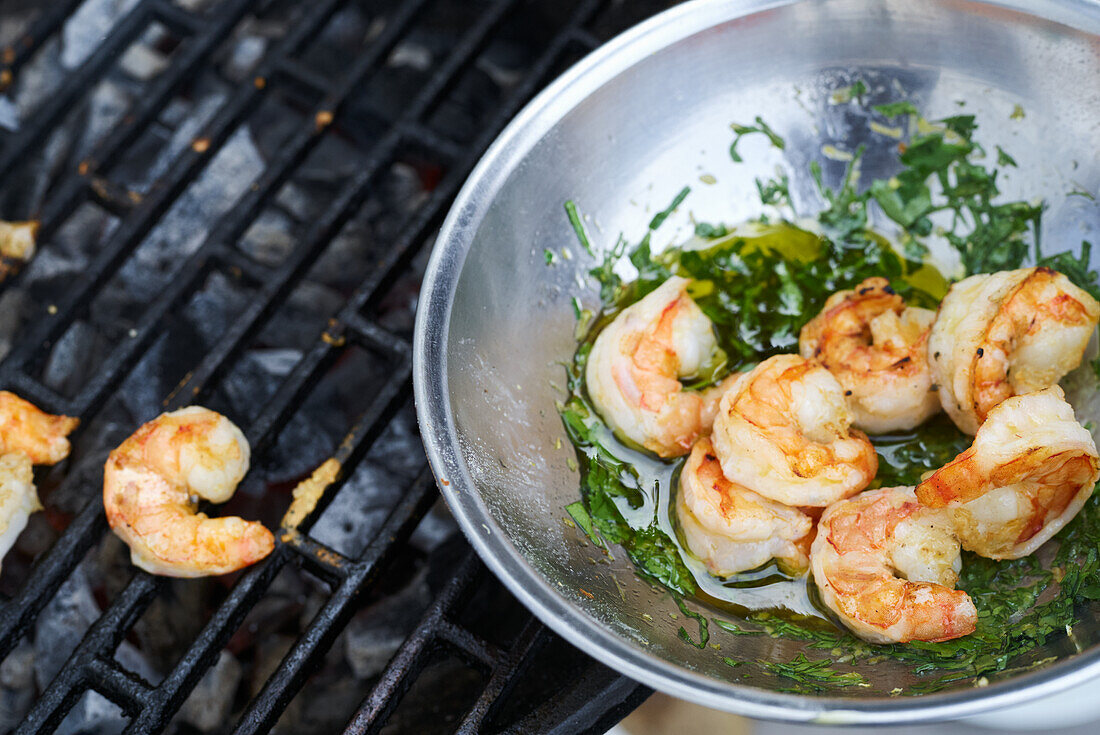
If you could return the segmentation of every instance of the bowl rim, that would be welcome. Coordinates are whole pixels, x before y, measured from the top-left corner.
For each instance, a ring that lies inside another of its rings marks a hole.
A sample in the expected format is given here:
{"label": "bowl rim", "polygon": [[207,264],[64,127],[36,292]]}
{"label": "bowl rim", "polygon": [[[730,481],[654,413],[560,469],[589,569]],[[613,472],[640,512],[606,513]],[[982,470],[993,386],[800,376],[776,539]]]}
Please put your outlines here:
{"label": "bowl rim", "polygon": [[[627,676],[663,692],[708,707],[755,718],[826,724],[907,724],[964,717],[1040,698],[1100,677],[1100,645],[1039,670],[964,691],[940,692],[914,697],[849,698],[782,693],[701,675],[648,652],[609,629],[558,593],[508,539],[481,498],[462,455],[450,403],[447,380],[447,341],[453,302],[465,259],[486,211],[516,165],[555,123],[598,88],[652,53],[717,24],[808,0],[693,0],[663,12],[627,30],[583,58],[532,99],[502,131],[471,172],[443,224],[425,272],[416,319],[413,352],[414,396],[423,443],[440,491],[469,541],[482,559],[527,608],[558,635]],[[993,6],[1100,36],[1100,4],[1079,0],[935,0],[943,4]]]}

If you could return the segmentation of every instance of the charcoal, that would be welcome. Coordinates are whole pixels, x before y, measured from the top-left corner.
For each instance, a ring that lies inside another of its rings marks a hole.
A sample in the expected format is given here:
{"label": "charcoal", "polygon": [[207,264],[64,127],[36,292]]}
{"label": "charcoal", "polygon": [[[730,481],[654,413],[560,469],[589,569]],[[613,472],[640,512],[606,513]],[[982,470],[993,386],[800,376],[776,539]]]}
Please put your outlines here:
{"label": "charcoal", "polygon": [[20,123],[19,118],[19,111],[14,102],[6,95],[0,95],[0,127],[12,132],[18,132]]}
{"label": "charcoal", "polygon": [[120,85],[108,79],[95,86],[89,98],[81,126],[80,142],[76,149],[76,156],[83,159],[90,154],[96,142],[105,137],[114,129],[133,103],[132,95]]}
{"label": "charcoal", "polygon": [[12,288],[0,293],[0,360],[11,350],[15,335],[23,319],[24,310],[28,300],[24,290]]}
{"label": "charcoal", "polygon": [[237,40],[224,67],[227,78],[238,83],[247,78],[253,73],[265,54],[269,43],[267,39],[257,35],[247,35]]}
{"label": "charcoal", "polygon": [[63,48],[60,62],[68,69],[76,69],[93,54],[115,23],[135,6],[139,0],[85,0],[65,24],[62,30]]}
{"label": "charcoal", "polygon": [[169,57],[150,45],[140,43],[132,46],[123,54],[119,61],[119,68],[134,79],[147,82],[162,73],[168,66],[170,61]]}
{"label": "charcoal", "polygon": [[107,349],[101,342],[94,328],[86,322],[75,322],[52,347],[42,375],[42,383],[64,395],[74,394],[91,377],[86,369],[95,364],[94,354]]}
{"label": "charcoal", "polygon": [[33,704],[35,690],[34,671],[34,651],[32,645],[24,641],[9,654],[0,665],[0,732],[12,732]]}
{"label": "charcoal", "polygon": [[291,346],[304,351],[316,343],[324,329],[329,318],[337,312],[344,302],[344,297],[338,292],[324,285],[311,281],[303,281],[291,294],[282,307],[263,328],[258,339],[261,343]]}
{"label": "charcoal", "polygon": [[349,623],[344,638],[344,657],[358,679],[368,679],[380,673],[406,637],[411,632],[431,601],[431,593],[424,574],[420,573],[404,588],[359,611]]}
{"label": "charcoal", "polygon": [[85,693],[55,730],[54,735],[116,735],[122,732],[127,722],[120,708],[97,692],[90,690]]}
{"label": "charcoal", "polygon": [[59,39],[53,38],[45,43],[37,54],[25,65],[21,68],[14,82],[12,94],[22,120],[28,120],[30,115],[60,86],[67,72],[60,60],[61,44]]}
{"label": "charcoal", "polygon": [[265,398],[270,397],[302,357],[302,353],[296,350],[279,349],[267,350],[250,350],[238,362],[234,371],[226,377],[221,389],[227,397],[234,414],[252,419],[262,410]]}
{"label": "charcoal", "polygon": [[290,232],[293,222],[284,214],[270,209],[262,213],[246,232],[239,242],[240,249],[259,263],[273,267],[278,266],[289,256],[295,245],[295,241]]}
{"label": "charcoal", "polygon": [[232,655],[225,651],[221,651],[216,662],[201,679],[181,708],[177,719],[188,724],[202,732],[213,732],[224,726],[227,722],[242,675],[242,666]]}
{"label": "charcoal", "polygon": [[435,503],[430,511],[419,524],[410,538],[410,545],[426,554],[431,554],[445,542],[456,537],[459,532],[459,528],[444,501],[440,499]]}
{"label": "charcoal", "polygon": [[221,273],[216,272],[208,276],[203,288],[193,296],[184,311],[191,326],[193,326],[202,342],[196,346],[204,351],[210,345],[214,344],[246,306],[248,301],[248,294],[233,281]]}
{"label": "charcoal", "polygon": [[34,625],[34,657],[35,679],[40,690],[44,690],[49,683],[61,670],[90,625],[99,615],[100,611],[96,603],[82,562],[60,587],[54,597],[39,614]]}

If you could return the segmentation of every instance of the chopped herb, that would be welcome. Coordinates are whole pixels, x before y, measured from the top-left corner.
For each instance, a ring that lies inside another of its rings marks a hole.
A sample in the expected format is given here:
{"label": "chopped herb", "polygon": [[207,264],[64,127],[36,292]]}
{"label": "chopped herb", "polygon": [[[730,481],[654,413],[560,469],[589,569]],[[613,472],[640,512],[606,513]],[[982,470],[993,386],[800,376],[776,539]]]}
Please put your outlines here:
{"label": "chopped herb", "polygon": [[780,173],[778,178],[764,181],[758,178],[755,181],[762,205],[780,206],[784,204],[790,204],[789,177],[784,173]]}
{"label": "chopped herb", "polygon": [[544,257],[546,265],[551,265],[555,260],[555,256],[553,252],[549,249],[544,249]]}
{"label": "chopped herb", "polygon": [[698,624],[699,642],[694,642],[685,628],[681,626],[678,631],[678,636],[683,640],[693,646],[700,649],[705,649],[709,638],[708,621],[704,616],[688,609],[683,600],[680,596],[674,595],[674,598],[680,610],[685,616],[696,620]]}
{"label": "chopped herb", "polygon": [[595,254],[578,212],[575,203],[571,200],[567,200],[564,205],[568,218],[581,245],[590,255],[594,256]]}
{"label": "chopped herb", "polygon": [[731,124],[731,128],[735,134],[735,138],[730,147],[730,155],[732,160],[739,163],[744,161],[738,152],[737,147],[741,139],[746,135],[757,133],[764,134],[775,148],[782,150],[785,148],[785,140],[764,122],[760,116],[755,116],[755,126],[748,126],[737,124]]}
{"label": "chopped herb", "polygon": [[593,527],[592,520],[581,501],[577,501],[565,507],[565,509],[573,520],[586,534],[595,545],[600,548],[604,548],[603,540],[597,535]]}
{"label": "chopped herb", "polygon": [[1017,167],[1017,163],[1014,158],[1007,153],[999,144],[996,148],[998,154],[997,159],[998,165]]}
{"label": "chopped herb", "polygon": [[731,667],[737,667],[743,665],[745,662],[735,660],[729,657],[723,657],[723,662],[727,665]]}
{"label": "chopped herb", "polygon": [[663,210],[657,213],[652,219],[649,225],[649,230],[654,230],[658,229],[672,212],[678,207],[691,191],[690,187],[685,186],[675,197],[669,205]]}
{"label": "chopped herb", "polygon": [[799,693],[810,693],[827,691],[831,688],[857,686],[870,686],[866,679],[857,672],[839,672],[831,667],[831,661],[827,659],[812,661],[806,658],[805,654],[800,653],[791,662],[785,663],[758,661],[762,668],[773,674],[794,681],[798,686],[794,689]]}
{"label": "chopped herb", "polygon": [[850,88],[850,94],[855,97],[862,103],[862,96],[867,93],[868,89],[865,83],[861,80],[857,80]]}
{"label": "chopped herb", "polygon": [[1012,112],[1009,117],[1013,120],[1020,120],[1024,119],[1025,115],[1024,108],[1020,104],[1016,104],[1014,107]]}
{"label": "chopped herb", "polygon": [[716,225],[707,223],[697,223],[695,227],[695,236],[702,238],[712,239],[726,236],[728,232],[727,228],[721,224]]}
{"label": "chopped herb", "polygon": [[716,625],[723,630],[734,635],[742,636],[746,635],[753,636],[762,634],[762,631],[755,631],[745,630],[734,624],[728,621],[720,619],[713,619]]}
{"label": "chopped herb", "polygon": [[1088,241],[1082,241],[1080,256],[1075,257],[1070,253],[1066,252],[1051,256],[1039,258],[1038,265],[1049,267],[1064,274],[1075,284],[1088,292],[1096,299],[1100,299],[1100,277],[1097,272],[1089,269],[1092,244]]}
{"label": "chopped herb", "polygon": [[911,115],[920,116],[920,112],[914,104],[908,101],[897,102],[877,105],[871,109],[888,118],[894,118],[903,115]]}
{"label": "chopped herb", "polygon": [[[971,160],[982,151],[971,139],[977,128],[974,115],[959,115],[940,120],[931,131],[920,134],[909,141],[899,159],[904,167],[894,178],[872,182],[870,193],[886,215],[902,227],[907,237],[924,237],[932,231],[932,215],[943,211],[951,214],[950,225],[942,234],[959,253],[967,274],[991,272],[1021,267],[1028,251],[1025,235],[1030,232],[1038,252],[1042,205],[1019,201],[994,203],[1000,192],[997,186],[997,171],[988,169]],[[998,147],[1000,165],[1015,165],[1014,160]],[[893,112],[901,107],[882,106]],[[935,181],[937,192],[929,185]]]}

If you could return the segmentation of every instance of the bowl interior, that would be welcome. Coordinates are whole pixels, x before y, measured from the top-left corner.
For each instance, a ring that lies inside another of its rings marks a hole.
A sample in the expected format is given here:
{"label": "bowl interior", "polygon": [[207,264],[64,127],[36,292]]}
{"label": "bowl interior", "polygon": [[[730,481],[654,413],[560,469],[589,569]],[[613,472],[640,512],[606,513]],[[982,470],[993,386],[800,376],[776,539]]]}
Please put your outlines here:
{"label": "bowl interior", "polygon": [[[976,691],[971,680],[921,698],[890,698],[890,691],[915,681],[908,668],[888,660],[860,670],[873,686],[844,689],[821,697],[795,697],[775,692],[784,683],[757,667],[730,668],[722,658],[787,662],[804,649],[801,643],[762,636],[731,636],[711,625],[713,645],[701,650],[680,640],[681,625],[697,636],[670,596],[641,581],[620,549],[609,559],[566,522],[565,506],[579,498],[573,455],[556,410],[575,343],[574,297],[594,310],[599,300],[587,272],[596,261],[578,246],[561,204],[575,200],[598,250],[612,246],[619,234],[636,243],[650,219],[686,184],[692,193],[655,236],[658,247],[687,238],[694,220],[734,223],[760,213],[754,178],[773,176],[778,165],[789,174],[796,210],[812,215],[821,205],[807,171],[811,160],[820,162],[827,183],[836,187],[846,166],[842,154],[866,143],[863,179],[888,175],[896,169],[896,140],[869,130],[870,104],[910,98],[931,118],[974,113],[981,128],[975,138],[989,150],[1000,144],[1019,164],[998,180],[1005,197],[1047,200],[1042,241],[1050,252],[1077,248],[1100,232],[1100,205],[1072,191],[1100,192],[1097,92],[1100,88],[1100,19],[1086,4],[1033,4],[1052,21],[981,3],[841,0],[791,3],[701,2],[677,8],[602,50],[539,98],[521,115],[475,173],[447,223],[430,270],[418,333],[418,396],[428,449],[449,501],[483,555],[535,611],[588,652],[657,687],[717,707],[760,716],[808,719],[842,707],[844,720],[881,721],[964,714],[989,707],[1028,684],[1032,695],[1081,679],[1085,663],[1097,663],[1100,626],[1088,621],[1075,630],[1076,645],[1065,637],[1040,648],[1021,664],[1057,656],[1060,662]],[[785,150],[772,149],[762,137],[746,138],[739,148],[745,163],[732,163],[730,122],[750,123],[757,114],[786,138]],[[860,79],[869,87],[865,106],[838,101],[834,93]]]}

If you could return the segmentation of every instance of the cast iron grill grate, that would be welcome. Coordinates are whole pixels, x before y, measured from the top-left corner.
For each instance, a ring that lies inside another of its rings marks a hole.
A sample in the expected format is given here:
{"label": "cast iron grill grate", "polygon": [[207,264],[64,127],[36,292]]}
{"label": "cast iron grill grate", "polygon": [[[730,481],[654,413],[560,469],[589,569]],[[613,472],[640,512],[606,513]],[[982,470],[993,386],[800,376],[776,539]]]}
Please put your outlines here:
{"label": "cast iron grill grate", "polygon": [[[398,416],[409,413],[411,362],[408,318],[387,319],[388,306],[416,276],[435,230],[476,159],[521,105],[566,66],[659,4],[603,2],[539,3],[504,0],[470,3],[241,0],[112,0],[118,16],[82,54],[74,51],[82,24],[95,24],[106,1],[59,0],[38,10],[0,52],[0,90],[18,100],[19,86],[51,48],[75,57],[17,123],[6,125],[0,104],[0,217],[40,219],[40,258],[0,285],[0,383],[50,411],[82,418],[71,465],[40,477],[47,507],[56,496],[66,511],[51,515],[58,534],[12,585],[0,611],[0,661],[25,644],[44,608],[109,537],[97,473],[75,471],[76,459],[122,403],[140,420],[197,402],[223,410],[240,425],[264,467],[293,464],[295,443],[281,440],[308,405],[356,355],[372,379],[355,394],[359,404],[327,422],[337,438],[327,446],[343,471],[304,523],[280,530],[273,555],[234,579],[158,681],[130,669],[117,654],[150,606],[174,583],[128,568],[58,672],[44,680],[17,733],[51,732],[91,690],[117,705],[128,733],[163,731],[285,569],[309,574],[324,592],[271,673],[243,701],[233,732],[265,732],[276,724],[368,596],[375,598],[389,568],[410,555],[410,541],[439,496],[421,455],[409,480],[390,479],[392,502],[377,527],[345,529],[366,543],[352,552],[323,542],[311,530]],[[489,581],[476,558],[464,551],[431,556],[429,572],[447,579],[352,714],[347,732],[379,732],[435,655],[445,650],[482,675],[473,697],[439,718],[457,731],[596,732],[619,719],[649,692],[567,648],[524,611],[513,639],[494,643],[459,621],[463,607]],[[310,276],[326,263],[342,234],[388,185],[395,161],[414,173],[419,194],[392,221],[373,229],[373,247],[327,296],[327,318],[313,319],[311,337],[292,351],[273,336]],[[45,184],[35,175],[81,108],[122,65],[129,69],[132,100],[89,140],[72,144]],[[273,127],[285,131],[250,171],[246,185],[211,211],[195,195],[248,128],[260,143]],[[247,408],[235,408],[227,384],[260,351],[265,358],[284,358],[287,366]],[[379,104],[410,37],[438,37],[440,27],[453,32],[428,62],[412,53],[415,74],[396,104]],[[288,208],[288,191],[314,195],[297,225],[268,236],[267,249],[242,248],[278,201]],[[538,19],[537,41],[512,68],[487,65],[502,37],[528,29]],[[220,70],[237,62],[244,27],[267,31],[262,52],[231,80]],[[221,318],[186,319],[215,284],[239,295]],[[213,76],[222,93],[192,128],[180,122],[179,108],[197,107],[199,79]],[[351,159],[346,176],[313,182],[320,152],[338,143]],[[353,55],[328,41],[353,15],[369,20]],[[73,230],[89,230],[88,222],[101,224],[99,237],[80,259],[65,261]],[[191,207],[185,245],[164,225]],[[168,353],[181,325],[190,325],[194,347]],[[171,382],[163,392],[134,388],[149,374]],[[539,698],[514,696],[537,668]],[[487,88],[455,103],[455,92],[480,83]],[[134,47],[157,62],[135,69]],[[271,32],[273,15],[288,19],[281,33]],[[14,336],[3,344],[5,309]],[[56,373],[76,361],[87,369]]]}

